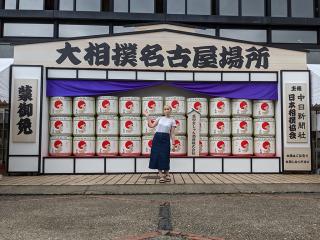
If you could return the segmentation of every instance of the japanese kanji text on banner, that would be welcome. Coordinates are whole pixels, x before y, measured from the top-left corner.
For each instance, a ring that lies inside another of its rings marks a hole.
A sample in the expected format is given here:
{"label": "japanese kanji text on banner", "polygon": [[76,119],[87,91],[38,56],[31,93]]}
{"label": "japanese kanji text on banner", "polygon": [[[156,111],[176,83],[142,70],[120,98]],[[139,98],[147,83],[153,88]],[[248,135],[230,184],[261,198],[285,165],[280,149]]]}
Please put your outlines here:
{"label": "japanese kanji text on banner", "polygon": [[37,95],[38,91],[37,87],[37,80],[29,79],[14,79],[14,87],[12,101],[13,101],[12,118],[14,122],[12,123],[13,129],[13,137],[12,135],[13,142],[36,142],[36,135],[37,131],[36,127],[37,115]]}
{"label": "japanese kanji text on banner", "polygon": [[283,137],[284,145],[283,153],[284,159],[284,171],[311,171],[311,160],[310,117],[309,119],[310,113],[309,77],[309,73],[307,71],[295,72],[287,71],[283,73],[283,105],[284,139]]}

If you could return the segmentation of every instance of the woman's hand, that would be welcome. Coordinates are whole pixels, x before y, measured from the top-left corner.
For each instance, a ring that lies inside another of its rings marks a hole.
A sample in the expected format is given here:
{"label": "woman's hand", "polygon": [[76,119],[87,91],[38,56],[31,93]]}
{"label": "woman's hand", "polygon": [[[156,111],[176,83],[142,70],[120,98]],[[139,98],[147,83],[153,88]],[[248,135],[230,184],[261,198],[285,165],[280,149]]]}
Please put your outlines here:
{"label": "woman's hand", "polygon": [[174,144],[172,144],[171,149],[172,152],[175,152],[175,148]]}
{"label": "woman's hand", "polygon": [[150,117],[149,113],[146,111],[144,111],[144,113],[147,119],[148,126],[149,128],[153,128],[157,126],[158,122],[156,119],[157,118],[151,117]]}
{"label": "woman's hand", "polygon": [[146,117],[149,117],[149,114],[147,110],[144,110],[143,113]]}
{"label": "woman's hand", "polygon": [[175,127],[171,127],[170,133],[172,146],[172,152],[175,152],[176,151],[175,146],[176,145],[174,145],[176,140],[175,131]]}
{"label": "woman's hand", "polygon": [[176,148],[175,150],[175,144],[174,146],[175,140],[175,138],[172,138],[171,141],[171,151],[174,152],[175,152]]}

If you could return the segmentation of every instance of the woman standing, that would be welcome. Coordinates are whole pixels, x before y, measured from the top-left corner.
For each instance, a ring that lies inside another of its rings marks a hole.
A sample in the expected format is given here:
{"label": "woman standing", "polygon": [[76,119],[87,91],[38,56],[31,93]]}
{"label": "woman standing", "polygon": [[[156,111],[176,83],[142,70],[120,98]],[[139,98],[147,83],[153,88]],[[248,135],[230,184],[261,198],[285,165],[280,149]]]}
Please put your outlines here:
{"label": "woman standing", "polygon": [[[152,169],[158,169],[159,174],[160,178],[159,182],[162,183],[171,181],[169,174],[170,166],[170,138],[171,136],[172,145],[175,141],[175,133],[174,133],[176,125],[175,120],[172,118],[170,116],[172,110],[170,106],[164,105],[164,116],[158,118],[152,122],[147,112],[144,112],[148,119],[148,127],[152,128],[156,127],[156,132],[152,141],[151,153],[150,157],[149,168]],[[174,151],[174,148],[171,149]]]}

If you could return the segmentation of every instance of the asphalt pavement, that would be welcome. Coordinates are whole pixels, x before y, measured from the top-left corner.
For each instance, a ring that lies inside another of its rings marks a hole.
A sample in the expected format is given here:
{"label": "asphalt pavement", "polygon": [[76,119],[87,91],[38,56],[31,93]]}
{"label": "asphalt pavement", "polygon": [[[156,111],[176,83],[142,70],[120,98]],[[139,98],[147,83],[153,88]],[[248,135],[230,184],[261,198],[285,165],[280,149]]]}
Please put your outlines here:
{"label": "asphalt pavement", "polygon": [[[320,193],[292,193],[288,194],[213,194],[173,195],[169,194],[153,195],[4,195],[0,196],[0,240],[28,239],[32,240],[57,239],[75,239],[79,240],[110,239],[223,239],[279,240],[284,239],[292,240],[296,239],[311,240],[320,239]],[[166,236],[150,237],[165,233],[169,235],[172,233],[172,237]]]}

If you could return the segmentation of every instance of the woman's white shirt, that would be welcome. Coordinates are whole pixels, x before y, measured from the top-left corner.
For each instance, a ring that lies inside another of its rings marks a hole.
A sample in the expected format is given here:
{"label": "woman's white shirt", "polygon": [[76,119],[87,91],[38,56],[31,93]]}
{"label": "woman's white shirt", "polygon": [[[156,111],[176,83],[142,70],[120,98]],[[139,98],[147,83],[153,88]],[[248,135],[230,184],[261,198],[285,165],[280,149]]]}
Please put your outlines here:
{"label": "woman's white shirt", "polygon": [[156,119],[156,120],[158,123],[156,127],[156,132],[169,133],[170,135],[170,131],[172,127],[176,127],[176,123],[174,119],[172,118],[170,118],[163,116]]}

